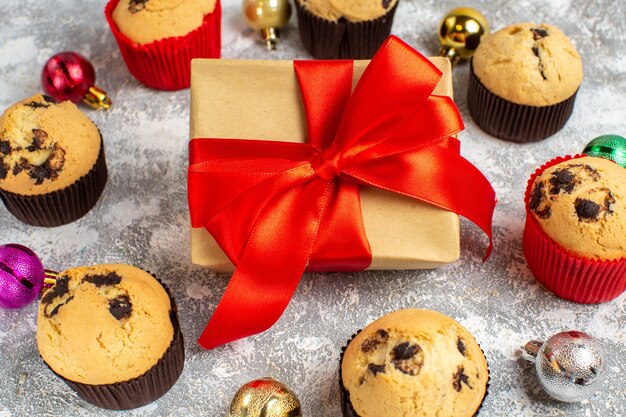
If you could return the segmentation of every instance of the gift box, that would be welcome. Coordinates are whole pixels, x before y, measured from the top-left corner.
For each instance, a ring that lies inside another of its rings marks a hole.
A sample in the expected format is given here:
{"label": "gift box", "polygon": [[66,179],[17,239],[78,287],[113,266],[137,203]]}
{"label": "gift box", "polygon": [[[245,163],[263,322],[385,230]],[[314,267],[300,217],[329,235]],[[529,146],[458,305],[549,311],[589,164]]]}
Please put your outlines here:
{"label": "gift box", "polygon": [[[190,138],[210,138],[255,139],[297,142],[305,142],[307,138],[307,126],[297,80],[292,61],[222,60],[198,59],[192,61],[190,127]],[[372,251],[372,262],[368,269],[380,270],[389,269],[421,269],[434,268],[457,261],[460,253],[459,232],[459,219],[457,214],[393,193],[364,186],[361,190],[362,213],[365,228]],[[220,272],[231,272],[235,268],[206,228],[191,228],[191,255],[193,263]],[[443,74],[439,84],[435,87],[434,94],[452,96],[451,66],[448,58],[434,57],[429,59]],[[358,81],[369,61],[354,61],[354,84]]]}
{"label": "gift box", "polygon": [[425,58],[392,35],[371,61],[282,61],[196,60],[192,61],[190,127],[189,205],[191,216],[191,250],[193,263],[221,272],[236,270],[224,296],[199,343],[208,348],[267,329],[281,316],[304,271],[355,271],[365,269],[426,269],[447,264],[459,259],[459,213],[470,219],[491,237],[491,218],[496,197],[486,178],[460,155],[460,144],[454,137],[464,126],[452,99],[451,65],[446,58]]}

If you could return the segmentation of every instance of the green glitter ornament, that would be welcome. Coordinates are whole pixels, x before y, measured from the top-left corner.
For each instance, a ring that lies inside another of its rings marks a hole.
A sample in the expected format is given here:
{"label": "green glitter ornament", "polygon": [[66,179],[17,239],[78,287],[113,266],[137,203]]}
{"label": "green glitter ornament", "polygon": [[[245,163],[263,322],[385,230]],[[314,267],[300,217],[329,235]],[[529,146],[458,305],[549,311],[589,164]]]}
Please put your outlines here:
{"label": "green glitter ornament", "polygon": [[626,138],[616,135],[602,135],[594,139],[585,146],[583,153],[590,156],[600,157],[612,160],[622,167],[626,168]]}

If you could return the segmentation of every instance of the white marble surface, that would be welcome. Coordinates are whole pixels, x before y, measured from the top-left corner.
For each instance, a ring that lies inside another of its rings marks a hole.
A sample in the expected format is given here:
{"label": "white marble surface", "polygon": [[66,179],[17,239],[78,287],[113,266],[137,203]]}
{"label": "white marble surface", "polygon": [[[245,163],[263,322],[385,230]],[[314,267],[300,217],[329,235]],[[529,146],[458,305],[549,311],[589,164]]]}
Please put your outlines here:
{"label": "white marble surface", "polygon": [[[622,0],[501,0],[464,2],[483,11],[495,28],[527,20],[557,24],[570,36],[584,58],[585,76],[571,120],[564,129],[550,139],[536,144],[516,145],[487,136],[470,119],[466,104],[467,64],[454,70],[455,96],[467,126],[461,137],[464,155],[488,175],[500,198],[494,217],[495,251],[489,262],[482,264],[483,236],[467,222],[462,223],[462,257],[457,263],[439,270],[367,272],[344,274],[307,274],[282,318],[266,333],[205,352],[195,342],[230,278],[190,265],[185,177],[187,157],[188,91],[160,92],[143,88],[127,71],[103,15],[105,0],[0,0],[0,108],[39,91],[40,68],[51,54],[70,49],[92,58],[101,85],[113,96],[114,106],[109,112],[86,111],[103,132],[110,175],[100,203],[83,219],[66,226],[50,229],[30,227],[15,220],[4,208],[0,208],[0,243],[18,242],[37,250],[47,267],[58,270],[77,265],[111,262],[131,263],[157,273],[171,288],[177,300],[186,344],[186,366],[178,383],[162,399],[137,410],[117,413],[98,409],[82,401],[44,366],[37,353],[35,342],[35,304],[18,311],[0,311],[0,417],[64,416],[223,416],[236,389],[248,380],[267,375],[283,380],[300,396],[306,417],[335,417],[340,415],[337,371],[340,348],[353,332],[384,313],[403,307],[431,308],[452,316],[472,331],[484,349],[490,365],[492,382],[481,416],[596,416],[626,416],[626,373],[625,296],[601,305],[579,305],[556,298],[533,279],[522,256],[521,239],[524,217],[522,194],[528,176],[537,165],[557,155],[579,152],[589,140],[605,132],[626,135],[626,3]],[[607,380],[598,394],[578,405],[555,402],[540,390],[531,367],[517,358],[516,349],[530,338],[542,338],[566,329],[580,329],[597,337],[606,349],[610,361]],[[306,57],[293,18],[278,52],[266,53],[239,15],[240,0],[223,0],[223,56],[229,58],[289,59]],[[401,0],[392,31],[426,54],[436,54],[436,26],[444,11],[464,3],[448,0]]]}

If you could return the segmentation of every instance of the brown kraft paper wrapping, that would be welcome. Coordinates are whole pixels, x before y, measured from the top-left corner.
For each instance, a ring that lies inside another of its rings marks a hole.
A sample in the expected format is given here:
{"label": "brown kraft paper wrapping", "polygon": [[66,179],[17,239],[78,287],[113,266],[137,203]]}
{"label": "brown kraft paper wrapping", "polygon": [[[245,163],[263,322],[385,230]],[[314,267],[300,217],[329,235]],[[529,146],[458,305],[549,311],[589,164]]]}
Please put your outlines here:
{"label": "brown kraft paper wrapping", "polygon": [[[306,121],[298,85],[292,61],[264,61],[195,59],[192,63],[190,125],[190,138],[254,139],[296,142],[305,142],[307,135]],[[456,261],[460,252],[458,215],[454,213],[393,193],[368,187],[361,187],[362,215],[365,229],[372,251],[372,263],[368,269],[425,269],[438,267]],[[220,272],[234,271],[234,267],[211,235],[203,228],[191,228],[191,254],[193,263]],[[441,79],[433,94],[452,96],[451,68],[447,58],[429,58],[444,73]],[[355,61],[353,86],[357,82],[369,61]]]}

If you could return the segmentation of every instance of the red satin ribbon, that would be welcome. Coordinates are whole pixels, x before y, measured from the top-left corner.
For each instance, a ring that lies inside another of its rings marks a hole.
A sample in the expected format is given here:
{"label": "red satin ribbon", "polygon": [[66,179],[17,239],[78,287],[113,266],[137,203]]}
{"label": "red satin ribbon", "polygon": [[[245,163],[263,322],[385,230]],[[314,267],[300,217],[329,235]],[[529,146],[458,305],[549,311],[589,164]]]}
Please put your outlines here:
{"label": "red satin ribbon", "polygon": [[304,271],[355,271],[367,268],[371,262],[371,253],[362,220],[358,187],[368,185],[411,197],[465,216],[479,226],[489,237],[488,257],[491,251],[491,222],[495,201],[495,193],[486,178],[472,165],[459,155],[459,142],[450,137],[464,128],[460,115],[451,98],[431,95],[441,76],[440,71],[429,61],[393,35],[384,43],[363,74],[352,95],[353,61],[294,61],[305,109],[309,136],[307,144],[253,140],[193,139],[190,143],[190,163],[188,175],[189,205],[193,227],[205,227],[214,237],[236,268],[222,299],[198,342],[207,349],[266,330],[276,322],[288,304]]}

